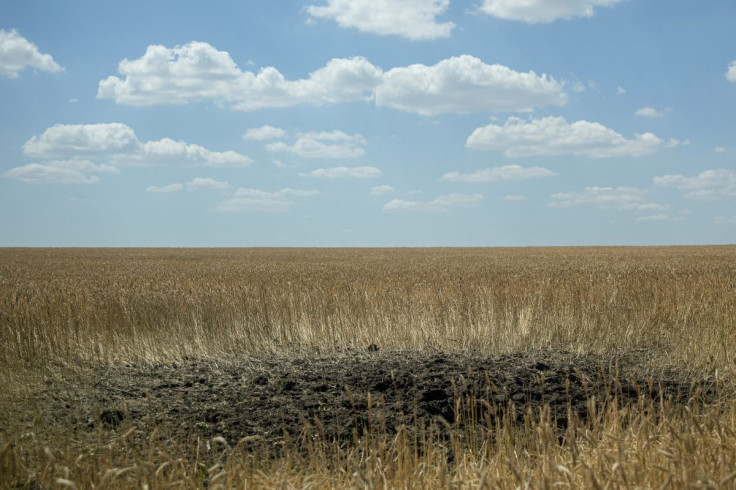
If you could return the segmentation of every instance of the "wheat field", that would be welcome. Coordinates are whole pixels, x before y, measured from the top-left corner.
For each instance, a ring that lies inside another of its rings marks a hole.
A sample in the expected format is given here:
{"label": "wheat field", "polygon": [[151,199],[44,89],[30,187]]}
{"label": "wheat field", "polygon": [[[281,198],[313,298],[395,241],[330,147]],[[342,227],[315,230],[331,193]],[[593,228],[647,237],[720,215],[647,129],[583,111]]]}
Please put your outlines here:
{"label": "wheat field", "polygon": [[[4,488],[168,488],[348,488],[533,488],[561,486],[579,488],[715,488],[736,486],[736,397],[732,396],[736,365],[736,246],[706,247],[639,247],[462,249],[0,249],[0,372],[7,388],[0,398],[0,480]],[[623,404],[615,391],[603,399],[591,396],[586,418],[571,417],[565,427],[557,426],[543,406],[517,418],[468,409],[481,401],[455,397],[456,422],[465,413],[467,427],[437,419],[448,426],[449,439],[438,436],[430,425],[361,428],[347,444],[319,436],[319,420],[305,426],[300,448],[284,441],[279,450],[254,450],[246,433],[241,440],[175,436],[163,426],[143,429],[127,423],[110,428],[54,426],[45,421],[40,392],[63,391],[67,380],[116,366],[152,367],[185,362],[240,362],[245,359],[336,357],[363,351],[372,345],[390,354],[499,356],[530,352],[568,352],[578,355],[625,355],[634,351],[652,373],[668,370],[689,381],[708,379],[713,393],[704,403],[695,389],[686,403],[643,396]],[[488,434],[480,439],[463,436],[465,430]]]}

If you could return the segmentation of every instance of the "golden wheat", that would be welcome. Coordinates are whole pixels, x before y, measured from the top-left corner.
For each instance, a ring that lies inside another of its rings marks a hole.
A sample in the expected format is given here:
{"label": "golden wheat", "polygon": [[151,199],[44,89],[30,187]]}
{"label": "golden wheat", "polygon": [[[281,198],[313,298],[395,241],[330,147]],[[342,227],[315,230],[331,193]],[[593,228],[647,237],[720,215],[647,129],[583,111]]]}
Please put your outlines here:
{"label": "golden wheat", "polygon": [[116,250],[0,250],[0,365],[10,367],[83,358],[103,361],[175,359],[185,355],[218,356],[231,352],[251,352],[266,349],[340,349],[377,344],[384,347],[458,349],[471,348],[493,353],[557,346],[584,352],[656,346],[678,362],[732,366],[736,343],[736,247],[676,247],[666,248],[520,249],[378,249]]}
{"label": "golden wheat", "polygon": [[[0,249],[0,372],[7,383],[6,401],[32,393],[31,382],[57,370],[74,370],[80,363],[157,362],[193,357],[214,358],[268,352],[330,352],[376,344],[385,349],[473,351],[496,354],[547,348],[599,353],[649,348],[656,363],[715,373],[722,379],[733,376],[736,351],[736,247],[486,249],[48,249]],[[665,406],[652,400],[622,407],[603,401],[603,410],[592,420],[572,423],[564,434],[557,434],[543,413],[528,417],[525,426],[503,421],[480,447],[458,436],[448,443],[426,433],[418,451],[405,431],[367,434],[347,448],[319,440],[306,456],[295,450],[273,457],[215,440],[172,441],[162,431],[143,438],[120,434],[85,449],[71,436],[39,427],[33,432],[21,432],[10,422],[0,428],[0,479],[5,487],[33,484],[87,488],[166,487],[237,487],[246,482],[255,487],[320,488],[324,487],[501,488],[559,486],[582,487],[724,487],[736,483],[736,405],[727,393],[712,405]]]}

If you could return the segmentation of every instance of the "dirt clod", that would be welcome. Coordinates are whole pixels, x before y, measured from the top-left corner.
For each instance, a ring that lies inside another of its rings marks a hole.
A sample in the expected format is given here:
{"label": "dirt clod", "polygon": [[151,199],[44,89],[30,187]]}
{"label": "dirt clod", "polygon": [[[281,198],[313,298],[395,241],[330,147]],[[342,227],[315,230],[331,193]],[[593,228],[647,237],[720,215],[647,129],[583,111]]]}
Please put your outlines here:
{"label": "dirt clod", "polygon": [[104,426],[112,428],[118,427],[123,421],[125,417],[124,412],[118,409],[103,409],[100,414],[100,423]]}

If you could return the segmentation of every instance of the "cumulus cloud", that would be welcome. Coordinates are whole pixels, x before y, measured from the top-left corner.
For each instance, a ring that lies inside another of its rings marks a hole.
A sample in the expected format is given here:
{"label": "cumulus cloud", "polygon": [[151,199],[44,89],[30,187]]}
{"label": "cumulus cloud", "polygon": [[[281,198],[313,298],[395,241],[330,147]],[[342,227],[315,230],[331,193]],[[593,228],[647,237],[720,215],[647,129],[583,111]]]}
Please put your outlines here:
{"label": "cumulus cloud", "polygon": [[466,146],[473,149],[484,150],[499,150],[509,157],[518,157],[548,155],[572,155],[599,158],[618,156],[640,156],[649,154],[664,146],[672,147],[687,143],[672,139],[666,142],[652,133],[636,134],[630,140],[599,123],[582,120],[570,124],[562,117],[550,116],[546,118],[526,120],[516,117],[509,118],[503,126],[493,124],[478,128],[467,139]]}
{"label": "cumulus cloud", "polygon": [[95,173],[117,173],[118,169],[114,166],[103,164],[96,164],[88,160],[80,159],[72,159],[70,160],[53,160],[42,163],[33,163],[11,169],[4,173],[3,177],[22,181],[31,184],[93,184],[99,180]]}
{"label": "cumulus cloud", "polygon": [[385,73],[383,81],[376,89],[376,105],[427,115],[453,112],[464,113],[483,111],[530,111],[535,107],[551,105],[563,106],[568,100],[563,90],[563,84],[544,74],[540,76],[533,72],[521,73],[499,64],[487,65],[474,56],[465,55],[446,59],[432,66],[418,64],[392,69]]}
{"label": "cumulus cloud", "polygon": [[220,181],[210,178],[200,178],[198,177],[183,185],[180,183],[174,183],[163,186],[150,186],[146,188],[147,191],[152,192],[159,192],[163,193],[180,191],[186,188],[186,190],[193,191],[206,189],[211,190],[223,190],[229,188],[229,183],[225,181]]}
{"label": "cumulus cloud", "polygon": [[446,181],[475,183],[473,182],[516,181],[526,180],[530,179],[556,176],[557,174],[543,167],[530,167],[526,168],[516,164],[504,166],[484,169],[469,173],[463,174],[456,171],[447,173],[442,176],[441,180]]}
{"label": "cumulus cloud", "polygon": [[311,132],[302,134],[294,144],[290,145],[280,141],[266,145],[266,149],[273,152],[287,152],[292,153],[304,158],[354,158],[363,156],[365,152],[363,148],[367,143],[364,137],[359,134],[351,135],[345,133],[337,130],[329,132]]}
{"label": "cumulus cloud", "polygon": [[663,214],[658,214],[654,215],[642,216],[635,219],[638,221],[643,222],[647,222],[666,221],[670,219],[669,215]]}
{"label": "cumulus cloud", "polygon": [[314,131],[300,134],[299,136],[308,139],[328,141],[346,142],[358,145],[365,145],[366,143],[365,139],[359,134],[351,135],[338,130],[331,131]]}
{"label": "cumulus cloud", "polygon": [[313,177],[330,179],[349,178],[365,179],[372,178],[377,178],[383,175],[379,169],[370,166],[352,167],[338,166],[340,167],[324,168],[317,169],[307,173],[301,173],[300,176],[305,177]]}
{"label": "cumulus cloud", "polygon": [[652,118],[658,118],[665,117],[663,113],[653,108],[649,107],[643,107],[635,110],[635,115],[643,117]]}
{"label": "cumulus cloud", "polygon": [[0,75],[9,78],[17,78],[23,70],[27,67],[35,68],[42,71],[51,72],[59,72],[64,69],[54,61],[51,55],[42,53],[38,50],[37,46],[26,39],[15,30],[8,31],[0,29]]}
{"label": "cumulus cloud", "polygon": [[282,129],[274,127],[267,125],[265,125],[258,128],[253,128],[248,130],[244,133],[243,138],[247,140],[253,140],[260,141],[280,138],[285,135],[285,131]]}
{"label": "cumulus cloud", "polygon": [[[203,42],[192,42],[175,48],[156,45],[149,46],[141,59],[120,61],[118,70],[121,77],[111,76],[99,82],[97,98],[114,100],[118,104],[141,106],[161,104],[181,104],[202,101],[225,103],[237,110],[253,110],[272,107],[290,107],[303,104],[320,105],[374,100],[377,105],[427,115],[449,112],[508,111],[529,111],[536,107],[551,105],[564,105],[567,100],[562,83],[546,75],[538,75],[534,72],[521,73],[502,65],[487,65],[477,58],[467,55],[449,58],[431,66],[418,64],[405,67],[395,67],[386,72],[363,57],[330,60],[326,65],[302,79],[288,80],[275,67],[265,67],[257,73],[240,70],[228,53]],[[393,8],[402,8],[396,2]]]}
{"label": "cumulus cloud", "polygon": [[183,190],[183,185],[179,183],[172,183],[172,184],[161,186],[148,186],[145,190],[149,192],[162,193],[166,193],[177,192]]}
{"label": "cumulus cloud", "polygon": [[617,87],[616,95],[623,95],[627,93],[627,90],[620,86]]}
{"label": "cumulus cloud", "polygon": [[664,146],[667,148],[674,148],[680,146],[687,145],[691,144],[689,139],[683,140],[679,140],[674,138],[670,138],[665,144]]}
{"label": "cumulus cloud", "polygon": [[392,186],[388,185],[378,185],[380,186],[375,186],[371,188],[370,193],[371,196],[378,196],[383,195],[394,192],[394,188]]}
{"label": "cumulus cloud", "polygon": [[122,163],[153,164],[169,164],[189,166],[235,167],[249,166],[252,162],[251,158],[232,151],[220,152],[212,152],[199,145],[186,143],[182,141],[177,141],[167,138],[161,140],[146,142],[141,145],[141,150],[130,154],[116,156],[116,159]]}
{"label": "cumulus cloud", "polygon": [[507,195],[503,197],[504,200],[511,201],[524,201],[528,198],[522,195]]}
{"label": "cumulus cloud", "polygon": [[726,147],[718,146],[714,148],[714,153],[726,153],[727,151]]}
{"label": "cumulus cloud", "polygon": [[430,201],[412,201],[400,199],[395,199],[390,201],[383,206],[383,211],[409,211],[430,212],[434,213],[441,212],[448,212],[454,208],[470,208],[477,207],[484,199],[482,195],[477,193],[471,194],[452,193],[440,196]]}
{"label": "cumulus cloud", "polygon": [[362,57],[330,60],[325,66],[310,74],[309,78],[289,81],[274,67],[262,68],[258,74],[240,70],[227,52],[218,50],[205,42],[191,42],[174,48],[157,45],[150,45],[141,58],[134,60],[125,59],[119,63],[118,71],[123,78],[112,76],[99,82],[97,97],[101,99],[110,99],[120,104],[139,106],[148,106],[158,104],[180,104],[205,100],[226,101],[238,110],[253,110],[269,107],[287,107],[303,104],[319,105],[362,100],[368,97],[382,76],[381,70]]}
{"label": "cumulus cloud", "polygon": [[725,75],[727,79],[728,80],[732,82],[736,82],[736,61],[732,61]]}
{"label": "cumulus cloud", "polygon": [[503,19],[519,21],[530,23],[548,23],[560,19],[570,19],[578,17],[592,17],[595,12],[595,7],[611,6],[624,0],[557,0],[553,1],[545,0],[483,0],[478,11]]}
{"label": "cumulus cloud", "polygon": [[106,158],[115,163],[132,163],[145,164],[168,163],[197,166],[245,166],[253,162],[250,158],[231,151],[223,152],[212,152],[200,146],[166,138],[156,141],[140,142],[131,128],[121,123],[105,123],[103,124],[73,125],[58,124],[48,129],[41,135],[30,138],[23,146],[23,151],[26,156],[44,158],[73,156]]}
{"label": "cumulus cloud", "polygon": [[640,211],[662,211],[670,209],[669,205],[650,202],[645,198],[648,191],[632,187],[624,186],[620,187],[587,187],[582,191],[575,191],[552,194],[550,207],[565,208],[579,206],[594,206],[604,209],[631,210]]}
{"label": "cumulus cloud", "polygon": [[89,173],[116,172],[119,164],[169,164],[187,166],[237,167],[248,165],[253,161],[248,157],[232,151],[214,152],[200,146],[166,138],[157,141],[141,142],[130,127],[120,123],[104,123],[102,124],[74,125],[57,124],[47,129],[40,135],[32,137],[21,147],[25,156],[47,161],[33,163],[10,170],[3,176],[33,183],[94,183],[99,179]]}
{"label": "cumulus cloud", "polygon": [[287,188],[272,192],[254,189],[243,188],[239,188],[233,197],[222,202],[217,208],[218,211],[227,212],[262,212],[271,213],[288,212],[294,203],[293,197],[307,197],[320,194],[315,190],[302,190]]}
{"label": "cumulus cloud", "polygon": [[314,5],[308,6],[306,10],[312,17],[333,19],[342,27],[356,28],[361,31],[381,35],[398,35],[415,41],[449,37],[455,25],[451,22],[438,22],[437,17],[445,13],[449,4],[449,0],[403,0],[399,2],[391,0],[327,0],[327,4],[320,6]]}
{"label": "cumulus cloud", "polygon": [[99,156],[97,155],[132,153],[140,149],[140,143],[131,128],[121,123],[109,123],[105,124],[73,125],[57,124],[47,129],[39,136],[33,136],[22,147],[24,155],[31,157]]}
{"label": "cumulus cloud", "polygon": [[157,141],[141,142],[130,127],[120,123],[104,123],[100,124],[72,125],[57,124],[46,130],[39,136],[33,136],[21,147],[25,156],[40,158],[69,157],[105,158],[115,163],[137,163],[142,164],[169,163],[196,166],[246,166],[253,161],[249,158],[232,151],[220,152],[212,152],[200,146],[166,138]]}
{"label": "cumulus cloud", "polygon": [[191,182],[187,183],[186,186],[187,190],[198,190],[202,189],[215,190],[221,190],[229,188],[229,183],[226,181],[220,181],[210,178],[194,178]]}
{"label": "cumulus cloud", "polygon": [[721,198],[727,198],[736,197],[736,170],[720,169],[706,170],[695,176],[688,177],[680,174],[660,176],[654,178],[654,185],[662,187],[672,187],[686,192],[684,196],[689,199],[698,200],[715,200]]}

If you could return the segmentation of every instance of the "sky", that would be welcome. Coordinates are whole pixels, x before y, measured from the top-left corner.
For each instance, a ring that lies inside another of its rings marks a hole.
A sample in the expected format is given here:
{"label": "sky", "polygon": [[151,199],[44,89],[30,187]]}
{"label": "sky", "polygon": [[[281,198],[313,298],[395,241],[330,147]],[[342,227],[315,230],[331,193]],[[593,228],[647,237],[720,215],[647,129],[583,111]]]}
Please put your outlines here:
{"label": "sky", "polygon": [[736,244],[736,1],[730,0],[689,1],[653,0],[305,0],[129,1],[23,0],[0,5],[0,208],[0,246],[223,246],[515,246]]}

